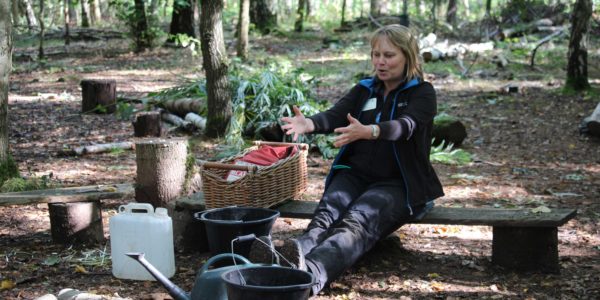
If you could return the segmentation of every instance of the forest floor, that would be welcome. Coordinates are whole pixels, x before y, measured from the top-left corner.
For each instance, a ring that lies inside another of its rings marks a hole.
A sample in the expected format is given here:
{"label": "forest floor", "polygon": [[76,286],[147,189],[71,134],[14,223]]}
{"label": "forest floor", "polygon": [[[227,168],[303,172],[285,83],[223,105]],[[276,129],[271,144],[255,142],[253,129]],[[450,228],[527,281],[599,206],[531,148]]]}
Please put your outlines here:
{"label": "forest floor", "polygon": [[[578,123],[593,111],[598,99],[588,95],[564,95],[559,91],[563,80],[558,73],[553,80],[543,76],[505,80],[514,76],[495,76],[462,79],[447,73],[429,73],[428,78],[436,87],[440,106],[467,125],[468,136],[462,147],[474,155],[474,162],[460,166],[435,164],[435,168],[444,186],[446,195],[438,200],[436,205],[465,207],[578,208],[577,217],[558,229],[561,274],[515,273],[491,265],[491,227],[477,226],[406,225],[396,232],[399,239],[386,239],[314,299],[600,299],[600,263],[600,139],[578,134]],[[74,43],[66,50],[61,46],[48,46],[47,68],[39,68],[24,55],[35,51],[33,47],[17,47],[9,94],[10,146],[24,176],[52,175],[52,182],[67,186],[76,186],[135,182],[136,171],[134,150],[76,157],[62,155],[64,147],[133,140],[131,120],[120,120],[114,115],[80,114],[80,80],[87,78],[116,79],[119,95],[133,98],[181,83],[182,79],[199,77],[199,58],[190,56],[187,50],[164,48],[135,55],[126,50],[127,41]],[[106,244],[91,246],[52,244],[47,204],[0,207],[0,299],[32,299],[47,294],[56,294],[63,288],[73,288],[109,297],[140,299],[165,296],[163,288],[157,283],[121,280],[111,275],[108,221],[118,206],[134,199],[104,200],[104,228],[107,239]],[[339,50],[320,46],[320,40],[308,41],[268,37],[253,41],[252,51],[274,55],[292,55],[323,70],[344,63],[357,65],[349,60],[336,60]],[[176,252],[177,273],[172,280],[186,291],[191,290],[196,272],[209,255],[205,254]],[[330,162],[313,153],[309,160],[309,188],[304,198],[317,200],[323,188],[323,180]],[[329,83],[319,87],[316,98],[336,100],[354,81],[337,82],[334,75]],[[308,223],[304,220],[279,218],[273,229],[275,237],[297,234]],[[201,141],[194,150],[196,157],[211,159],[220,140],[195,135]],[[501,87],[509,83],[520,85],[519,93],[500,93]],[[597,74],[590,78],[596,89],[600,83]],[[597,61],[600,53],[592,53],[590,62]],[[535,73],[548,72],[542,68]]]}

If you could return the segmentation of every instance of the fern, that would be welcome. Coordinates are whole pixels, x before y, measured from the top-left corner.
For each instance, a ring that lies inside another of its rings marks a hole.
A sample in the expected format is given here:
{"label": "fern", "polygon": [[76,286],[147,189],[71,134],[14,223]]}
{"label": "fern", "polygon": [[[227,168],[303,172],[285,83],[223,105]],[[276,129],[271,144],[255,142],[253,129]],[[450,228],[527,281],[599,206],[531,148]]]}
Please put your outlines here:
{"label": "fern", "polygon": [[452,149],[454,144],[450,144],[445,147],[443,143],[438,146],[431,148],[430,156],[430,160],[435,163],[447,164],[452,165],[463,165],[471,162],[472,158],[471,154],[466,151],[462,149]]}

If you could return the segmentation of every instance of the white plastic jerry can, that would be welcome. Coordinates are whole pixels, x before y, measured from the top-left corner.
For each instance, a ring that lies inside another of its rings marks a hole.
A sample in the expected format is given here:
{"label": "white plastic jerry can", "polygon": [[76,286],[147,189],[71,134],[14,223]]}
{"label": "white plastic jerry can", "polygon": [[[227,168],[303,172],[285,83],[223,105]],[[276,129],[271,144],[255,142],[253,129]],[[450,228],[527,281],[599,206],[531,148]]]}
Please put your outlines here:
{"label": "white plastic jerry can", "polygon": [[146,203],[130,203],[119,207],[119,213],[109,218],[109,226],[112,262],[112,272],[115,277],[123,279],[142,280],[156,280],[138,261],[124,255],[129,252],[144,252],[146,259],[168,278],[175,274],[175,265],[172,220],[168,215],[166,208],[157,208],[154,212],[153,205]]}

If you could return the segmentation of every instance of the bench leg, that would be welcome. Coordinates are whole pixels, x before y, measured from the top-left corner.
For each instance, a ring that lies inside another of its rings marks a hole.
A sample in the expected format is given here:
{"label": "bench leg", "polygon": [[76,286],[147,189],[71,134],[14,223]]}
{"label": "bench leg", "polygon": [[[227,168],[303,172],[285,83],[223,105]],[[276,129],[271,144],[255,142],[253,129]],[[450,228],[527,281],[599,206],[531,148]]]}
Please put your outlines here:
{"label": "bench leg", "polygon": [[493,227],[492,263],[503,267],[517,271],[537,271],[555,273],[559,273],[558,250],[558,232],[556,227]]}

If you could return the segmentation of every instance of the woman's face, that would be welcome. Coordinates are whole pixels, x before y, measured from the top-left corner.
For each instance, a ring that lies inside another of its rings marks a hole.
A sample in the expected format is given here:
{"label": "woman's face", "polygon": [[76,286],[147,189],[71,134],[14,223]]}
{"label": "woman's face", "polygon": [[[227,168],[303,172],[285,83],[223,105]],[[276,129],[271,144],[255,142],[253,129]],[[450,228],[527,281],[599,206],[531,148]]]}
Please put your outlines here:
{"label": "woman's face", "polygon": [[404,71],[406,62],[406,58],[402,50],[396,47],[391,43],[389,41],[387,37],[380,37],[372,49],[372,61],[377,77],[385,83],[387,84],[394,83],[398,84],[404,80]]}

